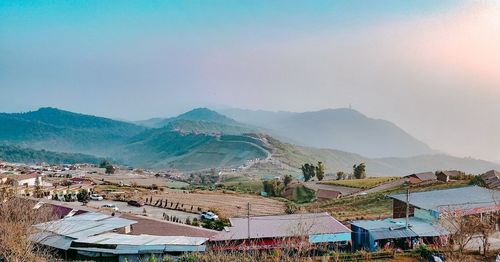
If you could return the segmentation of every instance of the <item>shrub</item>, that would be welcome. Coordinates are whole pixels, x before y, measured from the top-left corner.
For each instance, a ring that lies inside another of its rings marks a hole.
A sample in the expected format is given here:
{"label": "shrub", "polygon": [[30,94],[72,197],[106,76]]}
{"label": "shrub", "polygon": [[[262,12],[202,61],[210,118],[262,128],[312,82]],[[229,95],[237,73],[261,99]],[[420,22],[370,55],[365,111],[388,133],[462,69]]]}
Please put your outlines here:
{"label": "shrub", "polygon": [[288,214],[295,214],[297,212],[298,208],[298,207],[295,203],[291,202],[287,202],[286,204],[286,208],[285,212]]}

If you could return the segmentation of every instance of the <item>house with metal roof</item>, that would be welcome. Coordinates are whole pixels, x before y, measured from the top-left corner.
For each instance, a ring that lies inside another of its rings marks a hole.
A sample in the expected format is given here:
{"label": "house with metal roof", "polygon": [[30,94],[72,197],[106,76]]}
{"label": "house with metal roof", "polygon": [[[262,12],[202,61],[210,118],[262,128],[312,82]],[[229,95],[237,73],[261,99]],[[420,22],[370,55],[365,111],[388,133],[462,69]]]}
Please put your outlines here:
{"label": "house with metal roof", "polygon": [[417,218],[409,218],[407,226],[405,219],[364,220],[351,222],[352,237],[353,248],[358,250],[363,249],[373,252],[378,249],[389,248],[398,248],[404,250],[411,249],[417,244],[422,242],[426,244],[437,244],[439,237],[447,235],[448,231],[443,227],[438,224]]}
{"label": "house with metal roof", "polygon": [[69,258],[80,260],[119,261],[139,261],[152,255],[161,258],[164,256],[180,254],[184,252],[205,251],[205,243],[209,237],[193,237],[181,235],[177,236],[162,236],[142,234],[138,235],[131,234],[132,226],[138,223],[137,221],[95,212],[90,212],[79,215],[67,216],[62,219],[39,224],[33,226],[39,231],[30,237],[31,239],[39,244],[52,248],[58,253],[66,259]]}
{"label": "house with metal roof", "polygon": [[[409,194],[408,203],[409,201],[409,217],[416,217],[427,220],[435,220],[439,219],[441,215],[446,214],[460,215],[485,214],[500,210],[500,192],[498,191],[476,186],[469,186],[467,187],[455,188],[440,190],[436,190],[420,192],[413,192]],[[387,196],[393,199],[393,218],[402,218],[406,216],[406,194],[397,194]]]}
{"label": "house with metal roof", "polygon": [[326,212],[324,213],[312,213],[287,215],[257,216],[230,218],[231,226],[227,228],[223,231],[210,238],[210,248],[214,250],[262,250],[271,249],[292,248],[296,245],[307,243],[312,246],[317,245],[323,245],[338,246],[346,244],[351,238],[350,230]]}
{"label": "house with metal roof", "polygon": [[40,244],[51,247],[58,250],[66,251],[70,248],[71,244],[74,240],[85,238],[108,232],[115,232],[128,233],[130,230],[130,226],[136,222],[131,220],[115,217],[100,213],[91,212],[82,214],[63,218],[63,219],[38,224],[34,226],[39,232],[30,237],[35,241]]}
{"label": "house with metal roof", "polygon": [[486,184],[487,187],[493,189],[499,189],[500,187],[500,172],[499,172],[495,170],[491,170],[481,175],[481,177]]}
{"label": "house with metal roof", "polygon": [[112,233],[105,233],[98,235],[73,241],[71,245],[71,249],[77,252],[76,259],[87,259],[107,257],[109,261],[113,260],[118,261],[126,261],[130,262],[139,261],[143,261],[151,256],[155,256],[156,258],[160,259],[167,255],[177,255],[186,252],[201,252],[205,251],[205,243],[209,238],[197,237],[174,236],[131,235]]}
{"label": "house with metal roof", "polygon": [[404,177],[407,178],[409,183],[414,184],[421,184],[425,182],[426,183],[432,183],[437,181],[437,179],[436,175],[432,172],[424,172],[420,173],[417,173],[406,176]]}

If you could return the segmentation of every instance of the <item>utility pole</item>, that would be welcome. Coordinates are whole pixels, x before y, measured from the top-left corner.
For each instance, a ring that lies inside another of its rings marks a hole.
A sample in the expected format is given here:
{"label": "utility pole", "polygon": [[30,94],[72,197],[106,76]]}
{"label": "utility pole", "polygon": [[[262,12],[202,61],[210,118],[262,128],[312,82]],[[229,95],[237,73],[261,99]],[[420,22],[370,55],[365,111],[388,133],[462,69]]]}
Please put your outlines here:
{"label": "utility pole", "polygon": [[250,202],[248,202],[247,205],[247,236],[249,242],[250,240]]}
{"label": "utility pole", "polygon": [[410,188],[408,185],[406,192],[406,229],[409,229],[409,198],[410,192]]}

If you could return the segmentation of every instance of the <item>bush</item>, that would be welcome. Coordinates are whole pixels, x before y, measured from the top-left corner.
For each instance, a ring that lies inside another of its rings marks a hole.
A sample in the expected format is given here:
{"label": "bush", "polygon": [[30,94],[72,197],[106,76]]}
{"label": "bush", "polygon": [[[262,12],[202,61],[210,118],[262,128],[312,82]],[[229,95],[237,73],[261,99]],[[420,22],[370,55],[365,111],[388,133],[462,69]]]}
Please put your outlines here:
{"label": "bush", "polygon": [[485,182],[482,178],[483,177],[478,176],[474,176],[470,181],[469,183],[470,185],[474,185],[482,187],[486,187],[486,183]]}
{"label": "bush", "polygon": [[288,214],[295,214],[297,212],[298,208],[298,207],[295,203],[291,202],[287,202],[286,204],[286,208],[285,212]]}

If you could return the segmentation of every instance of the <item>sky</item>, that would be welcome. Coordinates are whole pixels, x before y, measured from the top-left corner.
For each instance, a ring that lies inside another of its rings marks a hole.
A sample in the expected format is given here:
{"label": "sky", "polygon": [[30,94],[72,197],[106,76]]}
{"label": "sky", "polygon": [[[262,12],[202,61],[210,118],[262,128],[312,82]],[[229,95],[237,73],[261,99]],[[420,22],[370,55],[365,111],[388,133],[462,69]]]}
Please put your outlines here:
{"label": "sky", "polygon": [[50,106],[78,112],[129,120],[172,116],[195,107],[206,106],[214,108],[229,107],[300,112],[350,106],[370,117],[389,120],[435,149],[458,156],[480,158],[500,162],[500,0],[466,1],[451,0],[289,1],[270,0],[155,1],[99,0],[77,1],[6,1],[0,1],[0,112],[19,112]]}

